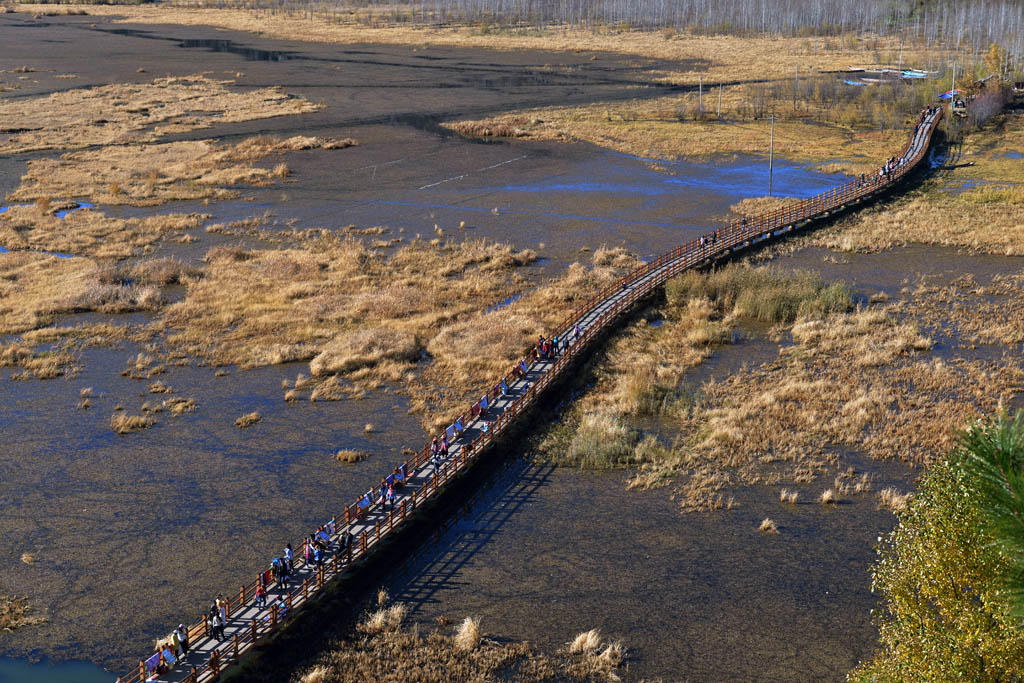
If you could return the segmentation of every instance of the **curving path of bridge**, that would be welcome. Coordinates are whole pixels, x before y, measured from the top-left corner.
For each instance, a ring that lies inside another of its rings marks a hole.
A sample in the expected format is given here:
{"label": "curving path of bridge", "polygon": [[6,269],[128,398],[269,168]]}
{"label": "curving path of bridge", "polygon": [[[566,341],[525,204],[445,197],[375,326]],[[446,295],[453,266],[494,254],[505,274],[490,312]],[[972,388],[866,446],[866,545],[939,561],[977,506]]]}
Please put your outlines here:
{"label": "curving path of bridge", "polygon": [[[928,113],[898,157],[896,166],[889,174],[852,182],[761,216],[742,220],[669,251],[611,285],[576,310],[554,329],[554,335],[572,342],[558,358],[542,359],[535,351],[518,363],[446,430],[452,444],[446,457],[432,462],[428,446],[398,468],[405,472],[394,504],[388,510],[371,492],[326,522],[323,532],[330,545],[319,568],[302,560],[302,546],[298,544],[289,588],[263,575],[227,594],[225,639],[213,639],[206,616],[188,626],[190,651],[177,662],[169,650],[148,655],[131,674],[118,678],[123,683],[154,681],[196,683],[215,680],[253,645],[274,633],[332,580],[368,554],[387,536],[472,462],[573,363],[618,316],[678,273],[797,229],[814,220],[869,201],[892,188],[924,160],[942,109]],[[268,590],[267,607],[256,607],[256,587],[262,581]],[[170,665],[168,673],[155,673],[160,664]]]}

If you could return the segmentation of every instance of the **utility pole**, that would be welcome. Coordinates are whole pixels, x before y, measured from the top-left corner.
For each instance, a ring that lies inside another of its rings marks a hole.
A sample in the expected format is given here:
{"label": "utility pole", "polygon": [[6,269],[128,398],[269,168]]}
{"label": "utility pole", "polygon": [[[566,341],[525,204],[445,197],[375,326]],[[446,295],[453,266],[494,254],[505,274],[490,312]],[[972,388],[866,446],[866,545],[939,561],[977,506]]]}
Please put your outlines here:
{"label": "utility pole", "polygon": [[773,167],[773,149],[774,127],[774,114],[771,115],[770,139],[769,162],[769,181],[768,196],[771,197],[772,193]]}
{"label": "utility pole", "polygon": [[702,77],[699,76],[699,119],[703,119],[702,89]]}
{"label": "utility pole", "polygon": [[719,119],[721,118],[721,114],[722,92],[722,85],[720,82],[718,101],[718,110],[717,115]]}
{"label": "utility pole", "polygon": [[951,92],[956,90],[955,89],[956,66],[956,62],[954,60],[953,64],[952,77],[952,83]]}
{"label": "utility pole", "polygon": [[794,86],[793,95],[793,108],[794,112],[796,111],[797,101],[797,95],[799,79],[799,67],[798,64],[795,68]]}

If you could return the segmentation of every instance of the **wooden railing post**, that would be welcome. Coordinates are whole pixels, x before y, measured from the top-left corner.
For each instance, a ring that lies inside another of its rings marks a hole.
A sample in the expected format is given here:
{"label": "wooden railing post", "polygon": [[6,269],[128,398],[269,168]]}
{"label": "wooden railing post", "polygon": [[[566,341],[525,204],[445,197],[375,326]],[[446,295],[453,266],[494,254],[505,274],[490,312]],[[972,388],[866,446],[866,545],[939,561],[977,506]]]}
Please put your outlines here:
{"label": "wooden railing post", "polygon": [[252,618],[250,623],[251,635],[252,644],[256,644],[258,633],[258,623],[256,618]]}
{"label": "wooden railing post", "polygon": [[233,637],[233,663],[237,663],[239,660],[239,637],[237,633]]}

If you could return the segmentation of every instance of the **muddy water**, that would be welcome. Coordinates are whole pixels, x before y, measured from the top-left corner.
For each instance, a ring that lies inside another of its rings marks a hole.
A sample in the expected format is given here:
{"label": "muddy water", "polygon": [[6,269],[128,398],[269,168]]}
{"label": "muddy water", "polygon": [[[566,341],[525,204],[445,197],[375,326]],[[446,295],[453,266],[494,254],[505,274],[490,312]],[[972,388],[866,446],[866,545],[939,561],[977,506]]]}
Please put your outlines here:
{"label": "muddy water", "polygon": [[[782,507],[775,491],[760,489],[741,492],[734,510],[682,516],[663,491],[626,491],[624,476],[563,470],[519,460],[499,475],[462,516],[404,572],[390,579],[391,594],[415,607],[413,618],[429,629],[442,614],[457,622],[469,614],[481,617],[485,632],[532,641],[546,650],[562,647],[580,631],[595,627],[629,647],[626,680],[656,677],[672,680],[843,680],[845,673],[870,652],[876,636],[868,618],[874,602],[866,572],[877,536],[892,526],[893,515],[877,510],[869,493],[831,509],[812,502]],[[857,463],[875,472],[880,486],[906,482],[909,473],[899,464]],[[768,515],[779,524],[780,534],[772,537],[756,530]],[[799,486],[802,500],[813,501],[817,491]]]}
{"label": "muddy water", "polygon": [[[658,95],[663,88],[636,85],[659,62],[601,54],[489,53],[480,50],[296,44],[195,27],[113,27],[86,17],[30,19],[23,15],[0,15],[0,61],[39,68],[11,97],[205,70],[238,76],[241,86],[279,85],[328,106],[319,113],[200,130],[180,138],[237,137],[258,133],[352,136],[360,147],[287,155],[293,178],[273,188],[242,188],[239,200],[210,205],[178,202],[158,210],[209,212],[216,223],[272,212],[297,227],[387,226],[407,238],[440,225],[450,236],[494,238],[541,249],[551,270],[604,242],[656,254],[721,221],[731,202],[764,193],[766,164],[753,158],[709,164],[657,163],[578,145],[464,141],[437,126],[443,118],[482,115],[524,106]],[[45,626],[2,635],[0,654],[82,660],[126,671],[158,636],[258,570],[281,545],[314,527],[391,466],[402,446],[418,446],[423,435],[393,387],[358,402],[284,404],[280,381],[309,369],[299,364],[215,377],[210,367],[171,368],[159,379],[198,403],[197,412],[178,417],[159,412],[153,429],[118,437],[108,425],[117,405],[137,415],[143,402],[165,398],[118,374],[141,349],[129,346],[84,352],[82,373],[74,379],[0,384],[0,537],[6,550],[0,562],[0,589],[28,596],[50,620]],[[814,505],[786,511],[757,490],[740,496],[740,507],[726,514],[680,516],[663,492],[625,492],[621,476],[547,470],[517,462],[405,576],[390,579],[395,594],[417,606],[416,619],[481,614],[488,631],[556,647],[584,628],[599,626],[631,648],[630,677],[836,679],[871,647],[866,570],[874,537],[893,522],[864,499],[828,512]],[[781,163],[774,178],[780,193],[807,197],[839,179]],[[866,288],[890,288],[905,264],[853,259],[843,277]],[[213,244],[247,241],[198,231],[196,244],[161,243],[156,253],[196,260]],[[710,361],[708,372],[729,372],[769,352],[753,343],[735,345]],[[77,674],[0,662],[0,677],[83,681]],[[12,190],[31,155],[0,158],[0,190]],[[359,465],[341,467],[328,456],[340,447],[367,450],[374,456]],[[759,535],[755,525],[770,513],[784,531],[776,538]],[[244,432],[233,425],[234,418],[257,409],[264,419]],[[910,472],[878,468],[881,481],[907,481]],[[76,409],[82,387],[93,387],[92,409]],[[39,556],[31,567],[17,560],[24,551]],[[53,73],[78,73],[73,81],[55,80]],[[102,319],[71,315],[64,323]],[[365,434],[368,421],[383,429]]]}

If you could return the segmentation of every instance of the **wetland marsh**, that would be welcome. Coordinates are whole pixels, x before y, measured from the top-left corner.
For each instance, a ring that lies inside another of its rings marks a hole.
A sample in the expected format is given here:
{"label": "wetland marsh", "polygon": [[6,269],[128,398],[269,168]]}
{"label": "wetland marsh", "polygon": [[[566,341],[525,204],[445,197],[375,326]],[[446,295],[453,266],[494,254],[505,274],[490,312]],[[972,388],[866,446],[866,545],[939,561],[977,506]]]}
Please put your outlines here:
{"label": "wetland marsh", "polygon": [[[561,141],[556,135],[464,138],[453,123],[570,107],[608,108],[672,95],[662,71],[705,67],[627,53],[496,49],[461,44],[302,42],[198,25],[114,24],[105,7],[94,16],[0,15],[1,111],[12,124],[0,134],[0,248],[0,367],[2,595],[22,596],[43,621],[0,635],[0,650],[16,680],[28,660],[69,660],[126,672],[173,625],[197,615],[213,596],[255,575],[282,546],[323,522],[370,485],[526,348],[580,300],[641,261],[731,220],[730,206],[766,194],[768,164],[748,144],[705,159],[676,159],[661,140],[652,157],[634,145]],[[379,581],[422,631],[478,616],[485,636],[557,652],[592,627],[627,648],[619,674],[628,679],[840,679],[875,647],[869,567],[875,539],[895,523],[876,497],[883,490],[911,491],[920,466],[950,444],[939,413],[961,417],[1017,401],[1023,385],[1020,234],[1005,228],[1018,218],[1020,115],[1010,113],[1000,129],[971,138],[965,154],[985,163],[936,173],[911,195],[753,256],[750,264],[846,284],[850,308],[820,310],[830,330],[862,330],[833,338],[802,320],[754,321],[692,284],[682,299],[655,303],[631,319],[587,367],[476,497],[409,561]],[[551,451],[581,413],[605,402],[631,368],[619,361],[631,345],[678,363],[660,376],[680,411],[622,410],[630,429],[658,441],[664,460],[629,459],[629,472],[552,467]],[[775,161],[774,188],[787,197],[806,197],[846,181],[825,158]],[[307,670],[351,624],[325,627],[325,639],[267,668],[265,681]],[[821,381],[850,382],[849,360],[871,355],[869,390],[815,404]],[[987,232],[968,235],[949,214],[1008,200],[1013,212]],[[751,392],[760,396],[783,440],[757,431],[760,416],[735,410]],[[852,159],[889,153],[890,136],[877,135],[846,150]],[[723,479],[709,469],[727,448],[744,456]],[[823,488],[851,487],[835,506],[818,503]],[[1003,184],[952,194],[947,188],[972,179]],[[779,502],[781,483],[800,495],[796,505]],[[787,382],[802,385],[792,396],[768,395]],[[788,400],[811,406],[798,425]],[[764,518],[775,521],[778,535],[757,531]],[[944,228],[927,236],[921,216]],[[921,415],[924,433],[908,437]],[[339,450],[359,454],[342,465]]]}

